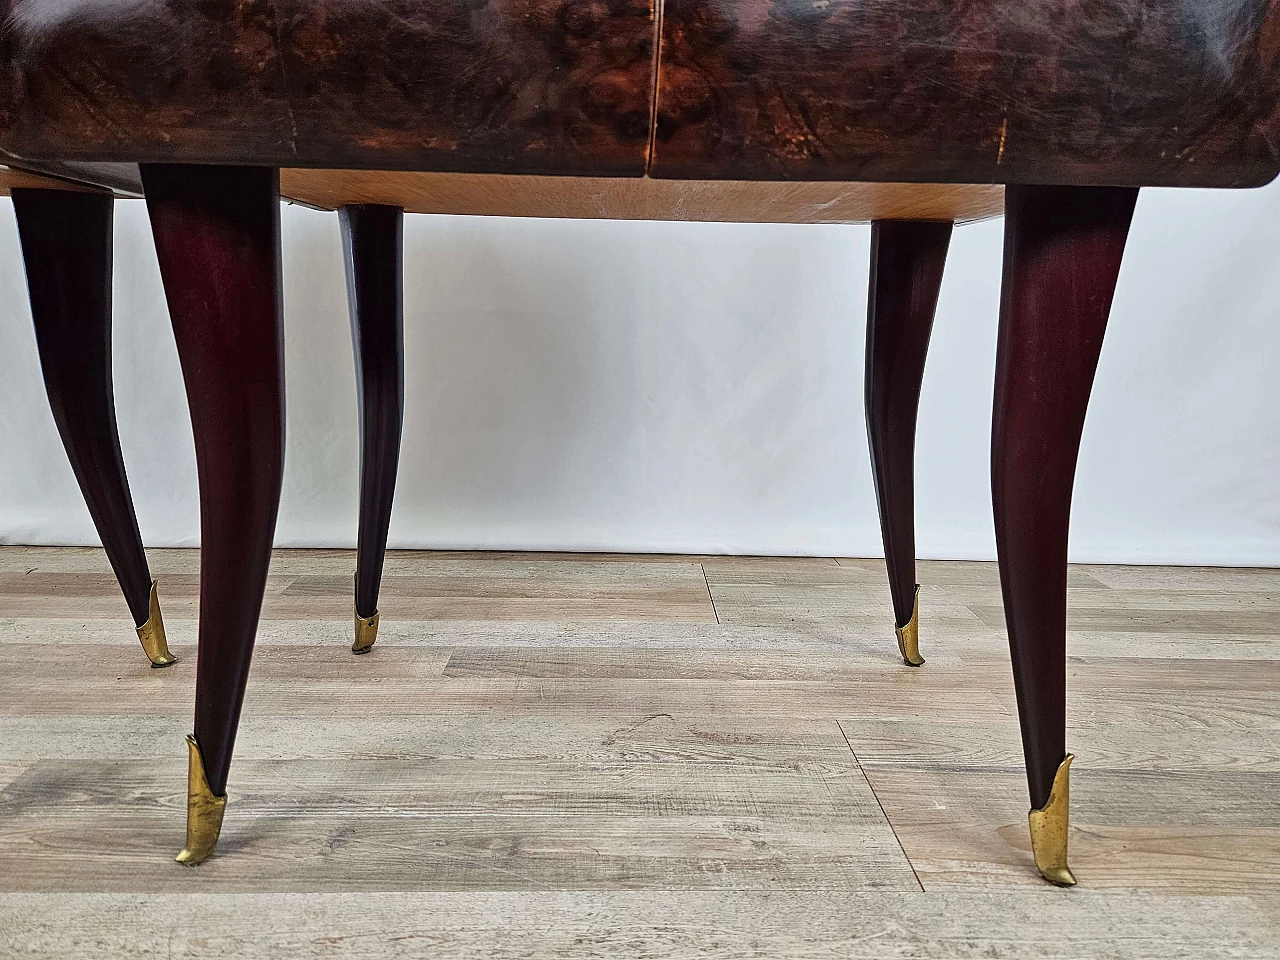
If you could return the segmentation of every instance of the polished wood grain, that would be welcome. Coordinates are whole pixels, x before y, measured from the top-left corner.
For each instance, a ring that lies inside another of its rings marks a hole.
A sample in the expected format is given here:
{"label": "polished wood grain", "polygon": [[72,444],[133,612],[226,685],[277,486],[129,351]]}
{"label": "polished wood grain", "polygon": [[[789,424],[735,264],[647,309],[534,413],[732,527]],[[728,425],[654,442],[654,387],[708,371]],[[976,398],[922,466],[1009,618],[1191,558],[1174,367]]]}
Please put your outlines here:
{"label": "polished wood grain", "polygon": [[0,43],[0,154],[39,164],[78,162],[187,162],[639,177],[726,179],[1254,186],[1270,181],[1280,167],[1275,149],[1280,123],[1280,17],[1269,0],[1116,2],[996,0],[958,5],[930,0],[666,0],[659,17],[651,0],[490,0],[393,0],[348,5],[316,0],[101,3],[10,0]]}
{"label": "polished wood grain", "polygon": [[0,85],[0,152],[34,159],[345,166],[636,175],[644,170],[651,110],[655,18],[650,0],[496,0],[465,3],[452,0],[384,0],[374,3],[333,3],[326,0],[249,0],[237,3],[196,0],[107,4],[25,0],[10,4],[0,49],[7,82]]}
{"label": "polished wood grain", "polygon": [[1138,191],[1131,188],[1076,188],[1015,186],[1008,191],[992,435],[992,488],[996,541],[1033,809],[1046,804],[1055,774],[1065,755],[1066,674],[1065,670],[1068,532],[1077,458],[1087,407]]}
{"label": "polished wood grain", "polygon": [[[20,955],[70,960],[135,951],[245,956],[379,956],[420,946],[442,956],[633,956],[645,948],[669,957],[960,957],[1271,958],[1280,947],[1280,915],[1269,892],[1280,843],[1280,632],[1236,634],[1230,615],[1275,606],[1276,571],[1072,566],[1068,589],[1094,611],[1088,632],[1071,634],[1074,866],[1085,888],[1067,893],[1045,889],[1029,863],[1018,727],[1004,635],[974,612],[1000,597],[996,565],[920,561],[924,615],[931,624],[931,670],[907,671],[883,642],[890,606],[881,560],[388,553],[381,602],[404,606],[367,658],[344,657],[326,631],[346,639],[350,624],[264,615],[244,713],[221,855],[190,871],[167,859],[182,834],[182,744],[195,677],[180,665],[164,677],[118,654],[131,638],[95,624],[123,623],[119,610],[73,620],[39,613],[59,600],[71,608],[107,594],[110,566],[101,550],[0,547],[0,671],[0,925]],[[660,601],[607,620],[505,621],[480,604],[436,622],[423,584],[465,574],[474,596],[609,594],[623,584],[682,584],[695,572],[724,621],[689,622]],[[354,551],[276,551],[270,590],[280,595],[301,578],[331,578],[348,606]],[[195,590],[196,550],[152,552],[158,577]],[[1160,609],[1166,627],[1133,643],[1132,609]],[[171,617],[175,649],[192,651],[195,609]],[[1224,629],[1205,635],[1194,615],[1217,608]],[[1268,656],[1242,659],[1242,641]]]}
{"label": "polished wood grain", "polygon": [[147,206],[190,408],[199,485],[201,528],[200,583],[200,633],[194,727],[210,788],[216,796],[224,794],[267,576],[282,483],[284,452],[284,369],[280,218],[277,171],[265,168],[151,165],[142,167]]}
{"label": "polished wood grain", "polygon": [[870,280],[866,344],[864,402],[868,440],[896,627],[906,626],[912,616],[916,586],[915,565],[914,457],[917,414],[929,341],[953,226],[948,222],[876,221],[872,226]]}
{"label": "polished wood grain", "polygon": [[1280,9],[1266,0],[1229,0],[1225,3],[986,0],[966,3],[914,0],[665,0],[651,174],[659,177],[1214,186],[1259,185],[1273,179],[1280,165],[1274,146],[1280,127]]}
{"label": "polished wood grain", "polygon": [[346,204],[391,204],[412,213],[591,219],[806,223],[853,223],[885,218],[963,222],[998,216],[1003,210],[1003,187],[991,185],[718,181],[671,181],[642,178],[565,177],[351,170],[294,169],[281,170],[281,190],[284,197],[321,209],[337,209]]}

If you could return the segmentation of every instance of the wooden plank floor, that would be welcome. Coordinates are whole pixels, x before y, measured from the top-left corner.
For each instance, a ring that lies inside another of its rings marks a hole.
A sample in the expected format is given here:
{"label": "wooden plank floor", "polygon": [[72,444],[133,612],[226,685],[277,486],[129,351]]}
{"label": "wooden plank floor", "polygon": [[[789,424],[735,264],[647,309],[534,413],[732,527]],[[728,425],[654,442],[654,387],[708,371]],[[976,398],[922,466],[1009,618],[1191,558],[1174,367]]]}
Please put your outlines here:
{"label": "wooden plank floor", "polygon": [[921,563],[922,669],[899,662],[880,560],[396,553],[387,558],[379,645],[365,658],[349,655],[352,554],[342,551],[279,551],[274,562],[229,790],[231,800],[218,856],[194,870],[171,862],[183,839],[185,744],[193,698],[199,556],[193,551],[152,551],[172,646],[183,660],[167,671],[148,668],[101,550],[0,547],[0,956],[33,957],[582,957],[1277,958],[1280,943],[1280,570],[1076,566],[1071,573],[1070,747],[1074,750],[1072,859],[1081,887],[1065,892],[1040,883],[1031,864],[1017,722],[993,564]]}

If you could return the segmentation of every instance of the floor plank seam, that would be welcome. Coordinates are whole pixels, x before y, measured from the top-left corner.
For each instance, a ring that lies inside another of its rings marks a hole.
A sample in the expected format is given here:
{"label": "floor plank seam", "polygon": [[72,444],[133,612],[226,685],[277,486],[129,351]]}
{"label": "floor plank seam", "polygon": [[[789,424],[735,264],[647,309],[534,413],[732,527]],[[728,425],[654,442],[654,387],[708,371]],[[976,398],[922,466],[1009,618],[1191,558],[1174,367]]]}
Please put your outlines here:
{"label": "floor plank seam", "polygon": [[703,575],[709,599],[711,603],[717,624],[721,622],[718,615],[718,611],[716,607],[714,596],[711,590],[705,568],[705,564],[700,563],[699,565]]}
{"label": "floor plank seam", "polygon": [[[198,629],[198,552],[160,552],[157,574],[174,648],[189,666],[152,671],[102,550],[1,547],[0,567],[0,942],[61,944],[58,920],[70,910],[78,941],[34,956],[87,960],[96,938],[134,939],[163,957],[167,914],[131,915],[145,896],[253,897],[295,911],[282,894],[327,897],[311,921],[340,904],[337,933],[358,946],[402,923],[446,929],[432,897],[559,895],[584,910],[584,954],[622,943],[610,956],[840,957],[879,960],[896,929],[920,934],[902,956],[1280,960],[1280,894],[1271,894],[1280,853],[1280,754],[1272,745],[1280,725],[1280,571],[1073,566],[1068,597],[1083,619],[1069,632],[1070,742],[1085,762],[1073,793],[1072,853],[1083,887],[1067,895],[1043,886],[1026,841],[1025,772],[1008,655],[996,565],[922,561],[920,578],[931,583],[935,669],[907,670],[884,640],[889,608],[881,559],[398,553],[383,582],[389,618],[370,657],[349,657],[351,551],[279,551],[268,582],[221,855],[195,872],[171,863],[181,836],[182,736],[189,731]],[[512,913],[491,910],[500,945],[444,939],[431,947],[458,960],[513,952]],[[665,924],[653,949],[630,934],[663,889],[694,912]],[[365,920],[366,907],[340,898],[370,886],[403,905]],[[595,898],[623,897],[602,937]],[[687,568],[699,564],[713,618],[709,624]],[[813,947],[812,931],[843,924],[829,951]],[[459,926],[489,914],[488,901],[458,908]],[[904,861],[927,902],[905,897]],[[520,956],[561,956],[563,937]],[[838,749],[842,738],[867,786],[858,785]],[[93,906],[93,890],[135,898]],[[188,937],[172,952],[201,952]]]}
{"label": "floor plank seam", "polygon": [[926,892],[917,870],[898,835],[896,830],[884,807],[882,802],[862,765],[842,724],[837,719],[835,723],[854,758],[856,764],[894,837],[922,893]]}

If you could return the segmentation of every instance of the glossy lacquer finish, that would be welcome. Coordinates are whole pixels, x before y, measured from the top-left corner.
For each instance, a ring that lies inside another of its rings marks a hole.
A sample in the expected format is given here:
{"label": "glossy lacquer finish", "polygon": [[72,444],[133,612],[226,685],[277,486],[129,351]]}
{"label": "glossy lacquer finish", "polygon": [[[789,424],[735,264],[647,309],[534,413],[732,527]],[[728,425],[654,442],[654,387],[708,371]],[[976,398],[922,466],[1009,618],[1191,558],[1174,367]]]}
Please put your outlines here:
{"label": "glossy lacquer finish", "polygon": [[25,263],[30,301],[42,372],[53,416],[76,479],[137,627],[148,621],[151,578],[137,523],[120,446],[115,413],[111,357],[111,292],[113,199],[110,194],[17,188],[11,194]]}
{"label": "glossy lacquer finish", "polygon": [[1001,299],[992,447],[992,485],[997,547],[1032,806],[1040,809],[1048,799],[1055,772],[1065,756],[1065,658],[1068,525],[1076,463],[1084,419],[1138,190],[1119,188],[1012,187],[1007,191],[1003,286]]}
{"label": "glossy lacquer finish", "polygon": [[872,240],[865,371],[865,408],[869,443],[896,626],[903,627],[912,617],[915,591],[914,459],[917,412],[928,346],[953,225],[949,222],[905,221],[878,221],[872,224]]}
{"label": "glossy lacquer finish", "polygon": [[653,174],[662,177],[841,179],[903,181],[1235,186],[1264,184],[1280,167],[1273,144],[1280,142],[1280,6],[1269,0],[668,0],[664,6]]}
{"label": "glossy lacquer finish", "polygon": [[346,206],[339,211],[344,249],[360,423],[361,473],[355,612],[359,618],[371,618],[378,612],[378,596],[395,488],[401,440],[404,388],[402,265],[403,212],[400,208],[373,204]]}
{"label": "glossy lacquer finish", "polygon": [[519,172],[639,175],[644,168],[651,111],[654,23],[651,0],[215,0],[141,0],[111,4],[61,0],[0,0],[11,12],[0,34],[0,151],[37,160],[113,160]]}
{"label": "glossy lacquer finish", "polygon": [[278,175],[273,169],[182,166],[142,166],[142,177],[162,276],[186,386],[194,437],[200,491],[201,541],[199,653],[194,728],[212,793],[223,795],[265,586],[280,493],[284,453],[284,400]]}

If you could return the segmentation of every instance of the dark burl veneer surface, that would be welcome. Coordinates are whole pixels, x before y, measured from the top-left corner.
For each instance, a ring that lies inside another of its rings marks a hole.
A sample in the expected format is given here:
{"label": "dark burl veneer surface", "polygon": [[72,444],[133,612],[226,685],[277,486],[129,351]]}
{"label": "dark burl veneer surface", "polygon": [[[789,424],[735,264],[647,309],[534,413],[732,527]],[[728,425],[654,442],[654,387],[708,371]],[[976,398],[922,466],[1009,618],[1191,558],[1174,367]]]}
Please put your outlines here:
{"label": "dark burl veneer surface", "polygon": [[[12,159],[223,162],[302,166],[703,178],[1236,186],[1264,184],[1280,167],[1280,0],[665,0],[658,18],[651,0],[0,0],[0,150]],[[662,22],[655,81],[656,18]]]}
{"label": "dark burl veneer surface", "polygon": [[273,165],[638,175],[644,170],[651,110],[654,22],[651,0],[105,0],[0,0],[8,10],[0,85],[0,149],[18,157],[100,160],[233,162]]}
{"label": "dark burl veneer surface", "polygon": [[1122,184],[1258,185],[1272,178],[1280,165],[1280,4],[1266,0],[665,0],[654,168],[656,176]]}

